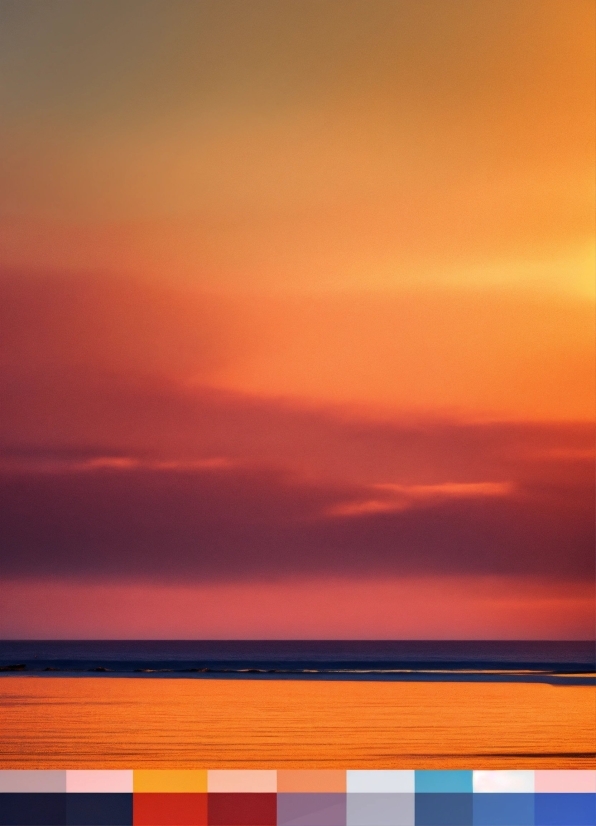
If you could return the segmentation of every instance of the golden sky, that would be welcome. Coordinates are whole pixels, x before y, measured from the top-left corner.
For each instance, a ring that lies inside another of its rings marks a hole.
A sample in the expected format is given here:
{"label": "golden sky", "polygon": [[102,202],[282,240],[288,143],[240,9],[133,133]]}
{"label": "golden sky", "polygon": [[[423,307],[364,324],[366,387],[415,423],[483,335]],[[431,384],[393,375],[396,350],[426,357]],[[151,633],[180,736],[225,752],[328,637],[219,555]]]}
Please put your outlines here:
{"label": "golden sky", "polygon": [[[139,508],[147,475],[180,472],[229,474],[217,507],[233,512],[250,488],[236,475],[254,471],[262,510],[269,488],[262,467],[292,477],[286,557],[307,562],[275,568],[263,536],[251,538],[259,564],[241,577],[311,576],[315,594],[344,571],[347,549],[336,536],[316,539],[331,561],[322,573],[310,559],[293,521],[303,496],[317,498],[317,518],[376,520],[393,537],[369,572],[346,562],[356,588],[388,569],[414,601],[427,602],[439,576],[467,576],[466,565],[429,560],[427,571],[387,563],[387,549],[417,555],[399,505],[430,509],[428,520],[457,519],[448,508],[506,508],[541,499],[534,516],[499,516],[523,526],[511,545],[535,549],[535,563],[517,570],[506,551],[489,550],[475,586],[449,583],[446,593],[504,587],[502,577],[537,577],[543,552],[547,579],[560,576],[557,543],[578,519],[589,534],[590,506],[578,517],[574,504],[589,501],[590,424],[594,417],[595,6],[589,0],[128,0],[1,0],[0,7],[0,284],[4,298],[0,362],[8,403],[3,435],[7,473],[58,474],[92,470],[94,497],[108,509],[120,474],[138,479]],[[30,569],[10,568],[17,580],[100,575],[62,559],[40,530]],[[571,634],[563,608],[547,628],[544,607],[514,626],[533,634]],[[96,516],[84,508],[69,541],[82,557]],[[187,527],[197,554],[216,555],[210,528],[193,523]],[[550,537],[538,524],[549,484],[559,491]],[[230,559],[217,570],[218,587],[234,587],[237,540],[229,537]],[[122,536],[101,545],[112,577],[135,577],[109,563]],[[563,606],[569,593],[555,594],[551,582],[526,590]],[[575,626],[578,635],[591,625],[584,591]],[[469,559],[456,529],[444,552]],[[24,540],[25,524],[11,523],[16,549]],[[513,634],[502,607],[495,633]],[[404,484],[444,491],[422,499]],[[415,634],[398,620],[386,632]],[[581,560],[587,532],[570,556]],[[575,584],[587,567],[566,572]],[[477,616],[493,616],[490,599]],[[63,488],[65,514],[73,493]],[[361,541],[376,546],[375,529]],[[298,614],[287,625],[300,631]]]}

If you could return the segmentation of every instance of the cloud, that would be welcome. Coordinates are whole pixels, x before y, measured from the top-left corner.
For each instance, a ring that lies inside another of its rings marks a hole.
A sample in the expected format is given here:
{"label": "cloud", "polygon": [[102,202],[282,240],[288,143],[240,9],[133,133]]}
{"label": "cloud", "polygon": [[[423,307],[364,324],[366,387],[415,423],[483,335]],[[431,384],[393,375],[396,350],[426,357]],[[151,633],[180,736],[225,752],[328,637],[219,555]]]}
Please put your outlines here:
{"label": "cloud", "polygon": [[62,576],[183,581],[267,579],[303,575],[503,574],[590,580],[594,575],[592,501],[590,486],[565,486],[555,481],[544,487],[474,489],[473,495],[439,495],[416,497],[416,486],[409,505],[391,509],[354,507],[354,503],[369,503],[375,487],[302,478],[258,465],[157,466],[143,463],[98,462],[63,471],[6,472],[0,476],[1,528],[6,550],[2,564],[4,576]]}
{"label": "cloud", "polygon": [[432,500],[436,502],[445,499],[466,499],[480,497],[506,496],[512,493],[514,487],[511,483],[487,482],[476,482],[472,483],[446,483],[430,485],[414,485],[380,484],[374,486],[374,490],[381,494],[384,498],[367,499],[341,504],[331,509],[330,514],[340,516],[353,516],[371,513],[395,512],[405,510],[412,507],[418,502]]}
{"label": "cloud", "polygon": [[[28,280],[5,279],[0,374],[3,395],[0,482],[3,575],[180,581],[227,581],[302,576],[460,574],[534,576],[588,581],[593,575],[593,427],[583,422],[476,422],[419,415],[383,416],[369,408],[258,394],[212,386],[220,368],[245,356],[244,339],[217,300],[192,303],[175,291],[111,281],[32,278]],[[244,331],[258,317],[246,313]]]}
{"label": "cloud", "polygon": [[105,406],[121,386],[172,385],[192,398],[192,389],[208,385],[253,397],[309,400],[317,404],[357,405],[378,411],[411,411],[511,419],[590,420],[594,412],[593,373],[594,320],[591,301],[502,290],[403,288],[398,290],[267,295],[263,293],[211,294],[197,288],[126,278],[15,273],[0,275],[0,364],[15,391],[24,389],[42,398],[21,401],[21,409],[47,404],[42,394],[66,395],[68,404],[103,393]]}
{"label": "cloud", "polygon": [[[192,386],[168,377],[136,371],[120,372],[81,365],[58,365],[48,369],[0,364],[0,382],[3,397],[0,451],[4,464],[58,463],[107,459],[134,459],[188,462],[221,459],[278,466],[310,476],[375,485],[446,485],[530,481],[589,478],[593,461],[593,425],[586,423],[476,422],[409,416],[381,418],[364,409],[302,404],[296,401],[223,390],[198,384]],[[372,498],[380,498],[380,487]]]}

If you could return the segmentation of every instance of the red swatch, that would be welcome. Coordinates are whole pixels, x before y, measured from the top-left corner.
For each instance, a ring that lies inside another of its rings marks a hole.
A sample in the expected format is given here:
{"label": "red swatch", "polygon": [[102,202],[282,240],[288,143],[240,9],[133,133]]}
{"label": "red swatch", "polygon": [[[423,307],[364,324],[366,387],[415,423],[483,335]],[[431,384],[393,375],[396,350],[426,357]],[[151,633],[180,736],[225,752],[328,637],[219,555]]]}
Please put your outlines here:
{"label": "red swatch", "polygon": [[277,812],[277,795],[273,793],[208,793],[208,818],[209,826],[276,826]]}
{"label": "red swatch", "polygon": [[134,826],[207,826],[208,822],[207,813],[207,793],[167,793],[157,792],[155,793],[134,793],[133,798],[133,820]]}

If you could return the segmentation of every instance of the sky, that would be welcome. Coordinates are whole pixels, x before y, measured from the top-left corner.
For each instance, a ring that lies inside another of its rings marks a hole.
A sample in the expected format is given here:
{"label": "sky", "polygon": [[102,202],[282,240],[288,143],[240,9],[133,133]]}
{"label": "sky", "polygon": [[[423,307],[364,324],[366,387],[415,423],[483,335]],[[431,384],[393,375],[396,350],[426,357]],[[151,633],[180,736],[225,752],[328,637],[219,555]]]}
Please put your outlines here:
{"label": "sky", "polygon": [[187,0],[0,0],[0,378],[3,398],[0,431],[0,635],[5,638],[280,638],[587,639],[594,637],[594,266],[595,6],[586,0]]}

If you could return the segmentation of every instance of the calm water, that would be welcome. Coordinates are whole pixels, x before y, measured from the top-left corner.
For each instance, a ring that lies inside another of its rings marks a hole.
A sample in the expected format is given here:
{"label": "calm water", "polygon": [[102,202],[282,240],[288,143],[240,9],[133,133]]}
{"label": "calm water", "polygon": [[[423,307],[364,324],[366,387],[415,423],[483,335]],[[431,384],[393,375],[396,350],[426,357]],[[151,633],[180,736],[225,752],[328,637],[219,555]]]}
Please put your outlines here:
{"label": "calm water", "polygon": [[4,674],[19,673],[35,674],[169,676],[204,678],[397,680],[528,681],[573,684],[590,684],[594,680],[595,660],[594,644],[589,642],[429,641],[39,641],[16,642],[0,641],[0,669]]}
{"label": "calm water", "polygon": [[271,767],[404,768],[447,767],[576,768],[596,766],[596,694],[594,686],[594,647],[591,643],[513,642],[254,642],[212,641],[70,642],[0,642],[0,720],[0,768]]}
{"label": "calm water", "polygon": [[595,688],[588,686],[558,686],[540,683],[259,680],[87,678],[14,676],[0,680],[0,768],[169,768],[297,767],[376,768],[501,768],[578,768],[595,766],[596,720]]}

